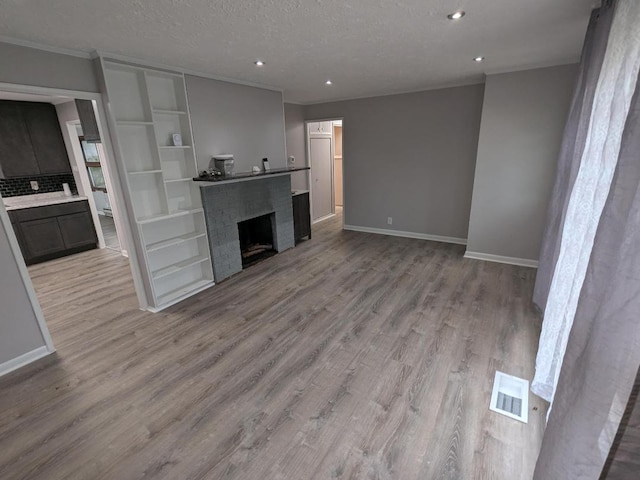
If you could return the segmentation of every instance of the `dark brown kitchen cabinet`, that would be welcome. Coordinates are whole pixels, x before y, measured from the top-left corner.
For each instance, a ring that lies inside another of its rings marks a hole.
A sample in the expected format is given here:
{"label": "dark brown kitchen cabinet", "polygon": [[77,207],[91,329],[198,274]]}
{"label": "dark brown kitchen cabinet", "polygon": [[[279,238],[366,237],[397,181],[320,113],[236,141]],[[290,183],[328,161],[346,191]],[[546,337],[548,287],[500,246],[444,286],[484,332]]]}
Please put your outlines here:
{"label": "dark brown kitchen cabinet", "polygon": [[0,178],[8,178],[33,175],[34,172],[39,173],[38,164],[32,147],[28,129],[23,117],[23,113],[20,102],[6,101],[0,101]]}
{"label": "dark brown kitchen cabinet", "polygon": [[304,192],[295,194],[294,194],[292,198],[294,223],[294,237],[296,245],[305,237],[311,238],[311,224],[310,209],[309,192]]}
{"label": "dark brown kitchen cabinet", "polygon": [[71,169],[55,107],[51,104],[44,103],[9,101],[0,101],[0,178],[10,178],[39,175],[70,173]]}
{"label": "dark brown kitchen cabinet", "polygon": [[97,239],[87,200],[67,203],[23,209],[12,211],[10,216],[26,264],[28,265],[68,255],[97,247]]}
{"label": "dark brown kitchen cabinet", "polygon": [[32,147],[36,158],[40,174],[53,174],[72,173],[55,107],[53,105],[45,103],[23,103],[23,110],[24,119],[28,129]]}
{"label": "dark brown kitchen cabinet", "polygon": [[64,243],[66,248],[70,249],[80,247],[87,245],[96,245],[96,238],[92,218],[89,212],[76,213],[57,217]]}
{"label": "dark brown kitchen cabinet", "polygon": [[97,143],[101,142],[100,135],[93,107],[93,102],[90,100],[75,99],[75,103],[82,129],[84,140],[89,143]]}
{"label": "dark brown kitchen cabinet", "polygon": [[58,220],[56,217],[34,220],[20,223],[19,226],[21,233],[21,237],[24,247],[23,254],[28,265],[32,259],[36,259],[60,252],[65,251],[65,246]]}

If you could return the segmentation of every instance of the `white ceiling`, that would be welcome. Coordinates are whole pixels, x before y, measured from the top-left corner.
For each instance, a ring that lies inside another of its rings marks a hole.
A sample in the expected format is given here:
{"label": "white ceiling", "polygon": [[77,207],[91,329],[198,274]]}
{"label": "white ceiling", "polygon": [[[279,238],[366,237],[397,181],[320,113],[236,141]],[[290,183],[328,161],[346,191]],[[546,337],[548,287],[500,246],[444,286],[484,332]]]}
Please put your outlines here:
{"label": "white ceiling", "polygon": [[[90,52],[96,49],[239,80],[283,89],[286,101],[306,103],[420,90],[441,86],[482,81],[484,73],[566,63],[578,60],[593,0],[177,0],[6,0],[0,3],[0,32],[6,36],[53,46]],[[468,14],[454,23],[445,16],[460,8]],[[471,59],[484,54],[486,61],[478,65]],[[259,58],[267,63],[259,69],[252,63]],[[333,86],[323,84],[329,77]]]}

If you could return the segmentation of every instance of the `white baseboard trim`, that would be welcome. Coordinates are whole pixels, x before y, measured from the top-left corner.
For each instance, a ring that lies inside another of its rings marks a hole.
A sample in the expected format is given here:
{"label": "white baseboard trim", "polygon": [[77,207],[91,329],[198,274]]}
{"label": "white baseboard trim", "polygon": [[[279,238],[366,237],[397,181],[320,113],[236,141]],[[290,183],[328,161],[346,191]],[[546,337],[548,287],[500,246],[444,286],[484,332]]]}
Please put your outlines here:
{"label": "white baseboard trim", "polygon": [[538,268],[538,261],[534,260],[496,255],[477,252],[473,252],[466,250],[464,257],[470,259],[480,260],[493,262],[534,268]]}
{"label": "white baseboard trim", "polygon": [[327,215],[312,221],[312,224],[316,224],[322,222],[331,218],[335,217],[337,215],[334,213],[330,213],[332,214]]}
{"label": "white baseboard trim", "polygon": [[5,375],[15,370],[35,361],[48,355],[55,352],[49,350],[45,345],[34,350],[30,351],[15,358],[0,364],[0,376]]}
{"label": "white baseboard trim", "polygon": [[145,309],[143,309],[152,313],[158,313],[184,300],[201,292],[214,286],[216,282],[212,281],[212,282],[196,289],[188,292],[183,295],[160,307],[152,307],[150,306]]}
{"label": "white baseboard trim", "polygon": [[343,229],[352,231],[379,234],[393,236],[426,240],[440,242],[467,245],[467,239],[463,238],[442,236],[412,232],[393,230],[364,227],[344,224]]}

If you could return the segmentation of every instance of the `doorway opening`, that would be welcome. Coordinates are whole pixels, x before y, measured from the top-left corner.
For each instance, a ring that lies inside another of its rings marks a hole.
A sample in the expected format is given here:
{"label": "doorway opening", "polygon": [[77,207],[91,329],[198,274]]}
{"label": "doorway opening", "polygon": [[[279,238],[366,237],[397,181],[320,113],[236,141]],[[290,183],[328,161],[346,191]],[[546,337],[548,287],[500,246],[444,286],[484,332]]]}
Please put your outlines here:
{"label": "doorway opening", "polygon": [[[0,90],[0,105],[3,115],[3,143],[14,145],[14,155],[4,156],[0,168],[0,191],[5,208],[16,218],[25,216],[24,209],[48,205],[60,205],[78,202],[74,209],[80,211],[80,203],[86,203],[86,219],[74,218],[76,228],[92,228],[92,232],[72,232],[87,240],[81,245],[90,249],[93,242],[100,248],[109,248],[127,256],[124,226],[113,192],[113,183],[107,163],[107,155],[99,133],[96,102],[64,95],[51,95]],[[56,246],[50,236],[46,251],[35,248],[42,242],[23,235],[17,235],[27,265],[64,256],[63,249],[72,250],[70,241],[62,242],[64,235],[63,231],[59,237],[60,245]],[[83,121],[92,132],[86,138],[83,131]],[[29,232],[37,235],[36,225],[29,225]]]}
{"label": "doorway opening", "polygon": [[98,141],[88,141],[85,137],[82,129],[82,125],[78,122],[75,126],[77,139],[82,155],[81,161],[87,171],[91,190],[104,240],[104,247],[120,252],[126,256],[126,250],[122,233],[121,219],[111,206],[116,203],[110,186],[111,180],[105,167],[106,154],[102,142]]}
{"label": "doorway opening", "polygon": [[[58,332],[68,317],[74,315],[81,319],[92,302],[102,302],[101,294],[95,294],[117,283],[121,295],[139,291],[135,271],[135,262],[129,262],[126,247],[129,234],[119,181],[116,175],[108,129],[104,128],[105,116],[100,94],[96,94],[8,84],[0,84],[0,134],[0,151],[13,152],[0,158],[0,220],[19,271],[46,347],[43,352],[38,349],[38,358],[56,351],[49,333],[49,321]],[[118,240],[113,250],[106,248],[105,235],[94,193],[102,188],[109,197],[107,209],[111,212]],[[91,141],[79,125],[88,125],[86,116],[80,113],[79,102],[84,102],[94,124],[87,129],[93,130]],[[0,365],[0,375],[17,368],[14,360]]]}
{"label": "doorway opening", "polygon": [[343,143],[343,119],[332,119],[320,121],[312,121],[306,122],[306,130],[309,166],[309,183],[311,195],[311,209],[313,224],[332,217],[344,208]]}

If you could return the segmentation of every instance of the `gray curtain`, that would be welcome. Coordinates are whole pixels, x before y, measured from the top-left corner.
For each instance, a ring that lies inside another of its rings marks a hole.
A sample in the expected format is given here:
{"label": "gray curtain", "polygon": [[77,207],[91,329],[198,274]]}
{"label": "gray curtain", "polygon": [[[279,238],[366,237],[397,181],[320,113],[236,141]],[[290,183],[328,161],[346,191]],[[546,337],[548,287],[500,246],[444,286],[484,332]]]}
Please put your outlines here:
{"label": "gray curtain", "polygon": [[583,154],[590,122],[595,92],[604,58],[614,13],[613,2],[608,2],[603,7],[592,12],[583,48],[579,73],[565,129],[558,162],[556,177],[549,205],[540,254],[533,299],[534,303],[544,312],[561,244],[561,236],[567,207]]}
{"label": "gray curtain", "polygon": [[[552,409],[544,437],[534,476],[534,480],[582,480],[599,478],[626,406],[640,362],[640,93],[637,85],[623,134],[620,153],[612,185],[601,217],[568,344]],[[640,478],[639,471],[634,478]]]}

